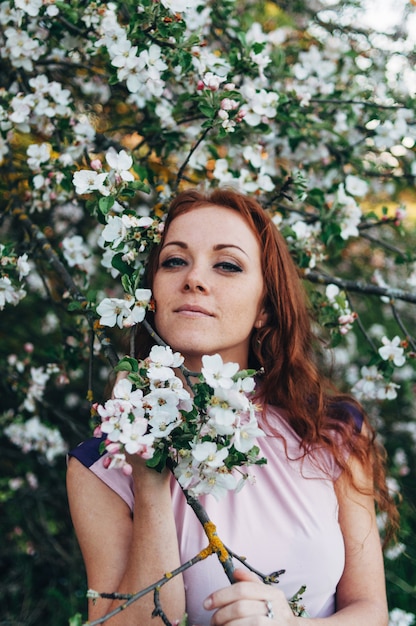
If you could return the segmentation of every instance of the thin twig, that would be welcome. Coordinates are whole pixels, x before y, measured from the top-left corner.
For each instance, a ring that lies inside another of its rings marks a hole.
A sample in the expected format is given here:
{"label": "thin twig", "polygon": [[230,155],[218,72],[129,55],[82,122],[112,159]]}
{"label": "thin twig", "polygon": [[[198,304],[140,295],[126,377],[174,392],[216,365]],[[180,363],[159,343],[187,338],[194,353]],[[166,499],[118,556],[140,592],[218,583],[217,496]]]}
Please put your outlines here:
{"label": "thin twig", "polygon": [[212,128],[213,124],[209,125],[203,132],[199,138],[192,147],[183,163],[179,169],[173,189],[173,191],[176,191],[182,178],[183,173],[187,166],[191,157],[196,150],[200,144],[205,138]]}
{"label": "thin twig", "polygon": [[[361,320],[359,315],[357,315],[357,316],[354,323],[358,326],[365,339],[370,346],[374,353],[376,353],[377,349],[373,341],[368,333],[365,328]],[[354,309],[350,296],[348,292],[346,292],[347,301],[348,301],[351,311],[354,311]]]}
{"label": "thin twig", "polygon": [[373,243],[375,243],[380,247],[390,251],[404,259],[407,259],[407,256],[398,248],[389,243],[379,239],[373,236],[368,233],[360,232],[361,237]]}
{"label": "thin twig", "polygon": [[97,626],[105,622],[122,611],[135,602],[149,593],[162,586],[197,563],[208,557],[210,553],[205,551],[202,551],[194,557],[171,572],[167,573],[159,580],[145,588],[134,594],[102,593],[97,593],[97,597],[109,599],[119,599],[126,600],[126,602],[105,615],[91,622],[86,622],[83,626]]}
{"label": "thin twig", "polygon": [[410,345],[412,350],[416,352],[416,342],[408,330],[401,317],[394,302],[395,301],[390,301],[390,304],[392,311],[394,317],[396,322],[405,336]]}
{"label": "thin twig", "polygon": [[167,616],[163,610],[160,600],[160,589],[161,588],[157,587],[154,590],[154,602],[155,608],[152,613],[152,617],[160,617],[163,622],[166,626],[172,626],[172,625]]}
{"label": "thin twig", "polygon": [[241,563],[248,569],[255,574],[260,577],[265,584],[275,584],[279,583],[279,577],[284,574],[286,570],[282,569],[283,570],[278,570],[269,574],[264,574],[256,569],[248,563],[245,557],[238,555],[227,547],[227,550],[232,558],[236,559]]}

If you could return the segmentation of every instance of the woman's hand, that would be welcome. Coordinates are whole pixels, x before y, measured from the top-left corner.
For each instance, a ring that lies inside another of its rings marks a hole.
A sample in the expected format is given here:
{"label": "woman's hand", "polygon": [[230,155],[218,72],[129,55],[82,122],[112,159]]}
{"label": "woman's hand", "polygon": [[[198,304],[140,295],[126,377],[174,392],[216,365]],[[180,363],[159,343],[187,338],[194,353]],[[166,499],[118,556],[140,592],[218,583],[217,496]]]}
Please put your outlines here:
{"label": "woman's hand", "polygon": [[298,621],[293,614],[282,592],[278,589],[261,583],[256,575],[246,570],[238,569],[234,573],[236,582],[228,587],[218,590],[207,597],[204,603],[204,608],[208,610],[216,610],[211,620],[211,626],[294,626]]}

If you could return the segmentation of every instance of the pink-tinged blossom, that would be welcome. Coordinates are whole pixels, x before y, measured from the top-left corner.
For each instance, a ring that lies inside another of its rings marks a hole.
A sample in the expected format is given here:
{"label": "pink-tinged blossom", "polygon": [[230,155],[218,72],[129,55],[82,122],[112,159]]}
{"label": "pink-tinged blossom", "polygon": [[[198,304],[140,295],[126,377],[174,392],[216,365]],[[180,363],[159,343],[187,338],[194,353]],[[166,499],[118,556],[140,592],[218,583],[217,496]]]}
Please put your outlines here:
{"label": "pink-tinged blossom", "polygon": [[239,102],[235,100],[228,98],[223,98],[220,104],[220,108],[225,111],[227,111],[236,110],[239,106]]}
{"label": "pink-tinged blossom", "polygon": [[6,304],[11,304],[15,306],[19,303],[19,301],[25,297],[26,293],[24,289],[14,286],[8,276],[0,277],[0,310],[3,310]]}
{"label": "pink-tinged blossom", "polygon": [[212,91],[216,91],[220,88],[221,83],[225,81],[225,78],[222,77],[217,75],[212,72],[206,72],[202,80],[205,87]]}
{"label": "pink-tinged blossom", "polygon": [[406,359],[404,355],[404,349],[400,345],[401,341],[399,336],[396,336],[390,341],[385,335],[382,339],[383,347],[379,348],[378,352],[383,360],[388,361],[392,361],[396,367],[401,367],[405,363]]}
{"label": "pink-tinged blossom", "polygon": [[4,430],[5,435],[17,446],[25,453],[35,451],[43,455],[51,465],[57,457],[66,453],[67,447],[58,429],[54,428],[50,428],[41,422],[38,416],[34,416],[27,421],[19,423],[15,422],[6,427]]}
{"label": "pink-tinged blossom", "polygon": [[126,458],[124,453],[119,453],[117,454],[113,454],[107,457],[104,461],[104,466],[108,469],[120,469],[124,475],[129,476],[132,474],[132,469],[133,469],[131,465],[127,463]]}
{"label": "pink-tinged blossom", "polygon": [[92,170],[97,171],[101,171],[103,166],[101,160],[99,159],[93,159],[90,164]]}

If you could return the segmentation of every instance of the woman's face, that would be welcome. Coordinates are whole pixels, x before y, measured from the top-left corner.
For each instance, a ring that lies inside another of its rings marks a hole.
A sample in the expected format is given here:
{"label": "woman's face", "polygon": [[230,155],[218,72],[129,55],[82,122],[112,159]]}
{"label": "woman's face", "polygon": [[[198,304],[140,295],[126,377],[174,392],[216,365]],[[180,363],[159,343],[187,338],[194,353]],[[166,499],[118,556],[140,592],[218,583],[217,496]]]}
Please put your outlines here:
{"label": "woman's face", "polygon": [[189,369],[199,372],[203,355],[219,353],[225,362],[238,362],[241,368],[247,367],[250,338],[253,327],[263,325],[267,318],[262,306],[264,286],[260,246],[254,234],[243,218],[234,210],[211,205],[190,211],[177,217],[171,222],[160,253],[159,264],[154,277],[153,290],[156,305],[155,320],[157,332],[176,351],[181,352]]}

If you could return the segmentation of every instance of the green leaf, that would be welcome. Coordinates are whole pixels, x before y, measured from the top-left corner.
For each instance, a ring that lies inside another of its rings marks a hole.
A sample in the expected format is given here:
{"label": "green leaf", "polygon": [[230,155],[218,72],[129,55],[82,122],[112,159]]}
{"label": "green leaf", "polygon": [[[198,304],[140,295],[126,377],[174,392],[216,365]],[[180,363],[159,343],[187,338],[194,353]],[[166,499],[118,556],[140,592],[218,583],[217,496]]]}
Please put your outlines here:
{"label": "green leaf", "polygon": [[138,372],[139,367],[137,359],[133,358],[134,357],[124,356],[119,362],[115,367],[113,371],[120,372],[118,371]]}
{"label": "green leaf", "polygon": [[131,279],[126,273],[121,276],[121,280],[124,291],[129,294],[133,295],[134,289],[134,283],[133,285]]}
{"label": "green leaf", "polygon": [[[116,269],[123,275],[130,275],[133,271],[131,267],[122,259],[123,255],[122,253],[118,253],[120,254],[115,254],[112,259],[112,266]],[[126,288],[125,291],[127,291]]]}
{"label": "green leaf", "polygon": [[107,215],[113,206],[115,201],[114,197],[110,196],[105,196],[107,197],[101,197],[98,202],[98,206],[100,211],[103,215]]}
{"label": "green leaf", "polygon": [[150,193],[150,188],[147,184],[142,181],[137,180],[132,182],[131,182],[129,186],[134,190],[138,190],[146,193]]}
{"label": "green leaf", "polygon": [[69,310],[67,311],[78,311],[83,309],[84,308],[82,303],[77,301],[71,301],[68,305],[67,309]]}
{"label": "green leaf", "polygon": [[146,461],[146,466],[150,468],[154,469],[159,472],[162,472],[166,465],[166,461],[168,456],[168,452],[164,447],[156,449],[152,458]]}
{"label": "green leaf", "polygon": [[216,110],[214,107],[207,104],[202,103],[197,106],[202,114],[211,119],[215,118]]}

